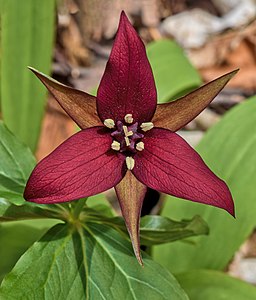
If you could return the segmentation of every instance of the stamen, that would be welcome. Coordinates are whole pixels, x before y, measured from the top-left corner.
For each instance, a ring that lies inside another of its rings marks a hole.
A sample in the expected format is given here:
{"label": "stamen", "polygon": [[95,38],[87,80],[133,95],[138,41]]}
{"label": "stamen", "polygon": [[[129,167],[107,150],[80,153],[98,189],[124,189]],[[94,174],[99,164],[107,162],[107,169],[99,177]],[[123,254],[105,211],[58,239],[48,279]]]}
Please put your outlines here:
{"label": "stamen", "polygon": [[128,169],[128,170],[132,170],[134,168],[135,164],[135,160],[131,157],[126,157],[126,165]]}
{"label": "stamen", "polygon": [[132,114],[126,114],[124,118],[125,122],[129,124],[133,123],[133,119]]}
{"label": "stamen", "polygon": [[116,151],[119,151],[120,149],[120,143],[116,141],[113,141],[111,145],[111,148]]}
{"label": "stamen", "polygon": [[105,119],[104,121],[104,125],[109,128],[111,129],[115,127],[115,123],[113,119]]}
{"label": "stamen", "polygon": [[140,151],[144,150],[144,143],[142,142],[140,142],[136,144],[136,148],[139,152]]}
{"label": "stamen", "polygon": [[154,126],[155,125],[151,122],[146,122],[144,123],[143,123],[140,125],[141,129],[145,132],[151,130]]}
{"label": "stamen", "polygon": [[126,135],[124,139],[125,139],[126,146],[129,146],[130,144],[130,143],[129,139]]}
{"label": "stamen", "polygon": [[132,136],[133,134],[133,132],[132,131],[128,131],[127,125],[126,127],[124,124],[123,128],[125,136],[126,137]]}

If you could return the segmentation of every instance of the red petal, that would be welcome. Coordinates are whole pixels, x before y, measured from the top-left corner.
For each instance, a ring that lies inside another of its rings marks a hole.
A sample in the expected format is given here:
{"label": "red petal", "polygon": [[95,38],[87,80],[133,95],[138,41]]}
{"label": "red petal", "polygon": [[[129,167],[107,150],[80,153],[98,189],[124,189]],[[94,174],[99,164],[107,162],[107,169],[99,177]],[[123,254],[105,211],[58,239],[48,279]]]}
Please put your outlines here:
{"label": "red petal", "polygon": [[40,203],[47,203],[64,202],[90,196],[104,191],[118,184],[124,176],[124,157],[115,153],[110,148],[112,139],[103,127],[93,127],[79,132],[67,140],[39,163],[33,171],[28,181],[24,194],[24,198],[29,201]]}
{"label": "red petal", "polygon": [[104,121],[105,119],[122,120],[126,114],[132,114],[134,119],[141,122],[150,121],[156,109],[156,101],[157,97],[155,84],[151,68],[146,55],[145,46],[128,20],[124,12],[122,12],[118,30],[112,51],[99,87],[97,97],[97,107],[100,118]]}
{"label": "red petal", "polygon": [[101,126],[102,124],[97,114],[96,107],[96,98],[82,91],[64,85],[40,72],[35,69],[30,67],[29,69],[37,76],[62,107],[66,112],[77,124],[80,128],[84,129],[90,127],[97,126]]}
{"label": "red petal", "polygon": [[120,183],[115,187],[118,198],[122,212],[132,243],[136,257],[139,263],[143,266],[143,264],[140,252],[139,226],[141,210],[143,202],[147,189],[147,187],[137,180],[131,172],[127,171],[126,175]]}
{"label": "red petal", "polygon": [[156,190],[178,197],[222,208],[228,211],[230,214],[234,215],[234,206],[231,194],[226,184],[213,173],[205,164],[199,155],[180,137],[177,134],[165,129],[156,128],[151,130],[143,140],[145,147],[143,151],[134,156],[135,162],[135,166],[133,172],[137,179],[146,185]]}

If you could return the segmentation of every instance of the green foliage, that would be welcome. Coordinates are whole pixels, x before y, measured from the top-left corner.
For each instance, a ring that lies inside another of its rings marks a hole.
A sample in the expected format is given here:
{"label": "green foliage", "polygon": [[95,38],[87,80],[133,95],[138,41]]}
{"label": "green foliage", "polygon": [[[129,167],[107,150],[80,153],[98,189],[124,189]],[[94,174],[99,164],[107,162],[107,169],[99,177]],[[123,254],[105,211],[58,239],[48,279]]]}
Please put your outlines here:
{"label": "green foliage", "polygon": [[5,275],[11,271],[15,264],[24,252],[36,241],[51,227],[55,224],[61,221],[52,220],[48,219],[49,220],[31,220],[12,222],[4,223],[0,223],[0,251],[1,255],[0,264],[0,283]]}
{"label": "green foliage", "polygon": [[[18,262],[11,273],[4,279],[0,292],[0,296],[5,299],[77,299],[99,299],[143,299],[147,294],[147,299],[188,299],[172,275],[147,257],[144,258],[145,267],[141,268],[134,257],[130,244],[115,231],[106,226],[97,224],[91,224],[82,227],[78,226],[77,230],[67,225],[58,225],[53,228],[38,242],[34,244]],[[37,269],[37,276],[33,275]]]}
{"label": "green foliage", "polygon": [[35,159],[32,154],[28,147],[19,142],[12,134],[4,125],[0,120],[0,155],[1,159],[0,164],[0,196],[10,200],[12,203],[20,204],[24,202],[22,195],[27,180],[35,164]]}
{"label": "green foliage", "polygon": [[252,300],[256,299],[256,288],[248,284],[237,279],[231,277],[220,272],[207,270],[199,270],[195,271],[191,271],[186,273],[180,274],[177,278],[183,288],[184,288],[188,295],[190,300],[214,300],[218,299],[235,300]]}
{"label": "green foliage", "polygon": [[31,72],[27,69],[28,64],[35,67],[46,73],[49,73],[53,44],[55,12],[55,0],[28,0],[24,1],[16,0],[1,0],[0,22],[1,32],[1,37],[0,44],[2,53],[0,68],[0,95],[2,116],[9,129],[33,150],[35,150],[40,130],[46,96],[45,89],[33,76]]}
{"label": "green foliage", "polygon": [[[148,215],[141,218],[140,223],[140,241],[142,245],[146,245],[148,246],[172,242],[183,239],[189,237],[208,234],[209,230],[207,225],[201,217],[197,216],[193,217],[191,220],[187,220],[175,221],[165,217],[152,215]],[[124,221],[122,217],[108,218],[102,217],[102,215],[96,214],[86,209],[85,212],[85,219],[94,222],[98,222],[106,224],[112,227],[118,231],[126,235],[128,239],[128,233]]]}
{"label": "green foliage", "polygon": [[174,272],[182,272],[191,269],[199,268],[218,269],[224,269],[240,246],[251,233],[256,224],[255,217],[256,206],[255,195],[255,189],[256,175],[255,171],[256,159],[256,97],[252,97],[251,99],[233,109],[215,126],[206,134],[197,149],[204,159],[214,172],[226,181],[231,190],[234,199],[236,211],[236,219],[234,219],[224,211],[216,208],[169,197],[166,201],[162,215],[177,219],[186,217],[189,218],[195,214],[199,214],[206,221],[210,228],[210,234],[207,238],[201,237],[196,238],[196,245],[191,245],[183,243],[178,243],[170,245],[157,246],[154,250],[154,256],[158,262],[162,263]]}
{"label": "green foliage", "polygon": [[141,218],[140,231],[141,240],[141,244],[146,245],[153,245],[167,243],[183,239],[189,237],[208,234],[209,230],[208,226],[201,217],[197,216],[194,217],[190,220],[174,221],[168,218],[160,216],[153,216],[149,215]]}
{"label": "green foliage", "polygon": [[53,205],[40,205],[32,203],[26,202],[23,204],[18,206],[13,204],[7,200],[5,199],[1,199],[0,197],[0,221],[13,221],[29,219],[55,218],[60,219],[65,218],[64,211],[64,207],[63,210],[59,208],[61,206]]}
{"label": "green foliage", "polygon": [[166,40],[160,40],[150,43],[147,47],[147,53],[153,72],[156,83],[158,95],[158,102],[161,103],[167,102],[173,100],[198,87],[199,87],[202,82],[198,72],[196,70],[191,64],[184,54],[182,48],[177,45],[174,41]]}

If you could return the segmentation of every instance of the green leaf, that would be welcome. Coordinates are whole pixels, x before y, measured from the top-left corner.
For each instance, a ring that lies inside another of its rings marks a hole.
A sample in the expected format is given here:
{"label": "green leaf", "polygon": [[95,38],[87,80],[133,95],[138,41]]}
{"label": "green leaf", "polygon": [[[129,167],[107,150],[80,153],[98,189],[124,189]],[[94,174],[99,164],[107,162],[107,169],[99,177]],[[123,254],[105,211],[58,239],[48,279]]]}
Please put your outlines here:
{"label": "green leaf", "polygon": [[9,129],[33,150],[35,150],[39,133],[44,109],[46,92],[44,88],[33,76],[27,68],[28,65],[38,68],[45,73],[49,73],[52,54],[53,44],[55,13],[55,0],[28,0],[24,1],[16,0],[3,0],[1,4],[0,26],[1,30],[1,53],[5,53],[1,59],[0,72],[1,82],[0,84],[2,116]]}
{"label": "green leaf", "polygon": [[[73,230],[66,225],[58,225],[51,229],[40,241],[35,243],[20,259],[10,274],[5,277],[0,290],[0,296],[4,299],[83,299],[143,299],[147,294],[147,299],[188,299],[172,275],[156,263],[147,257],[144,258],[144,269],[138,264],[134,256],[130,243],[125,240],[115,231],[103,225],[93,224],[87,224],[84,228],[79,227],[78,232]],[[35,276],[35,269],[38,275]]]}
{"label": "green leaf", "polygon": [[[141,218],[140,227],[140,239],[142,245],[152,245],[171,242],[183,239],[189,237],[208,234],[209,229],[207,225],[201,217],[197,216],[194,217],[190,220],[174,221],[168,218],[160,216],[145,216]],[[126,226],[122,217],[107,218],[102,215],[102,211],[98,211],[90,208],[85,208],[80,218],[85,221],[95,223],[105,224],[110,226],[125,235],[125,236],[129,240]]]}
{"label": "green leaf", "polygon": [[256,159],[256,97],[253,97],[244,103],[239,105],[226,114],[222,120],[207,133],[200,144],[197,149],[207,164],[215,173],[226,181],[231,190],[235,203],[236,219],[234,219],[224,211],[213,207],[195,203],[188,201],[168,197],[162,215],[177,219],[182,218],[189,218],[195,214],[198,214],[206,221],[210,228],[210,235],[207,237],[196,237],[196,246],[178,243],[169,245],[157,246],[154,250],[154,256],[158,262],[165,264],[169,269],[176,273],[196,268],[219,269],[224,269],[240,246],[248,237],[256,225],[255,216],[256,207],[255,194],[256,171],[255,173]]}
{"label": "green leaf", "polygon": [[256,300],[256,289],[255,287],[240,280],[231,277],[223,273],[215,271],[205,270],[198,270],[196,271],[192,271],[178,275],[177,278],[181,285],[185,290],[191,300],[214,300],[218,299],[237,300]]}
{"label": "green leaf", "polygon": [[58,222],[59,223],[61,221],[51,220],[32,220],[28,221],[21,221],[6,223],[0,223],[0,251],[1,255],[0,264],[0,283],[4,276],[11,271],[15,264],[21,256],[36,240],[40,239],[45,232],[51,227]]}
{"label": "green leaf", "polygon": [[196,216],[191,220],[174,221],[168,218],[160,216],[146,216],[141,219],[140,229],[141,245],[154,245],[158,244],[167,243],[179,240],[189,237],[208,234],[209,230],[207,225],[200,216]]}
{"label": "green leaf", "polygon": [[167,102],[175,99],[200,86],[202,82],[198,72],[196,70],[191,64],[183,52],[183,49],[177,45],[174,41],[166,40],[159,40],[148,44],[147,49],[147,53],[153,72],[157,88],[158,98],[158,102],[161,103]]}
{"label": "green leaf", "polygon": [[94,196],[89,197],[86,202],[86,205],[91,208],[95,209],[96,211],[101,212],[104,216],[111,217],[116,216],[116,213],[110,203],[106,198],[105,194],[101,193]]}
{"label": "green leaf", "polygon": [[27,180],[35,164],[35,160],[29,148],[24,145],[18,141],[8,129],[4,125],[0,120],[0,155],[1,159],[0,164],[0,197],[3,197],[17,204],[21,204],[25,202],[22,195]]}
{"label": "green leaf", "polygon": [[0,221],[15,221],[27,219],[32,219],[53,218],[62,219],[66,216],[60,214],[64,212],[64,208],[63,210],[59,208],[55,205],[41,205],[33,203],[26,202],[23,204],[18,206],[13,204],[7,200],[2,198],[0,198]]}

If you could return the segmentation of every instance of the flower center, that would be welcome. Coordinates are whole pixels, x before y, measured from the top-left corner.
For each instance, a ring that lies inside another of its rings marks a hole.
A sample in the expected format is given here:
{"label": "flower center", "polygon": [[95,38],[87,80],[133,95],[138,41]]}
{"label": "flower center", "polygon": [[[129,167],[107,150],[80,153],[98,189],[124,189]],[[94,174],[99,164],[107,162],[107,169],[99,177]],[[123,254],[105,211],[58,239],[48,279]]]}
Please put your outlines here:
{"label": "flower center", "polygon": [[112,141],[111,147],[113,150],[118,151],[122,153],[126,156],[126,164],[128,169],[131,170],[133,169],[135,162],[132,156],[138,151],[142,151],[144,149],[144,145],[143,141],[144,135],[142,132],[145,132],[153,128],[153,123],[151,122],[141,123],[139,127],[139,123],[134,121],[132,114],[127,114],[122,121],[117,121],[116,125],[112,119],[107,119],[104,121],[104,125],[109,128],[113,130],[111,134],[113,138],[113,143]]}
{"label": "flower center", "polygon": [[144,136],[142,133],[138,132],[138,122],[135,123],[129,126],[120,121],[117,121],[116,128],[116,130],[111,133],[112,138],[113,136],[114,150],[118,150],[114,147],[119,144],[120,149],[119,147],[118,151],[123,152],[127,152],[136,153],[136,143],[141,140]]}

